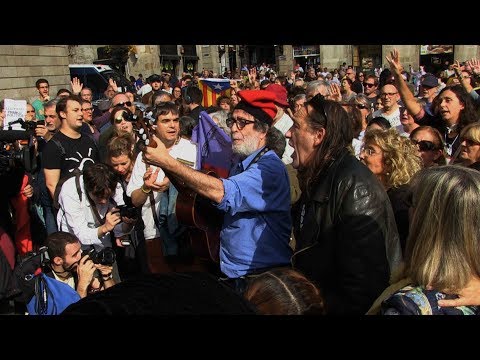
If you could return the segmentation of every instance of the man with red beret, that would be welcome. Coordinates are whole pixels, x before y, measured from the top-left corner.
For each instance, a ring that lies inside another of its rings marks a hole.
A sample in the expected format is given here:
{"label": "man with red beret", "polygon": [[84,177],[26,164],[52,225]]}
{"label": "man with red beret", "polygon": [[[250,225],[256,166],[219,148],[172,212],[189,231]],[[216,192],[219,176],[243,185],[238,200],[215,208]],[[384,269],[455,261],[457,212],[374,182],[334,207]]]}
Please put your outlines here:
{"label": "man with red beret", "polygon": [[225,179],[216,178],[202,173],[185,166],[170,156],[161,142],[157,140],[158,148],[146,148],[145,155],[147,162],[154,164],[178,178],[200,195],[213,201],[220,210],[224,212],[224,219],[220,239],[220,269],[226,277],[226,281],[241,293],[245,290],[246,280],[249,275],[254,275],[278,266],[289,266],[292,253],[289,243],[291,228],[290,205],[290,190],[287,170],[275,152],[266,147],[268,133],[277,112],[275,104],[276,97],[274,93],[262,90],[244,90],[238,93],[241,100],[226,123],[231,129],[233,151],[240,161],[231,168],[229,177]]}

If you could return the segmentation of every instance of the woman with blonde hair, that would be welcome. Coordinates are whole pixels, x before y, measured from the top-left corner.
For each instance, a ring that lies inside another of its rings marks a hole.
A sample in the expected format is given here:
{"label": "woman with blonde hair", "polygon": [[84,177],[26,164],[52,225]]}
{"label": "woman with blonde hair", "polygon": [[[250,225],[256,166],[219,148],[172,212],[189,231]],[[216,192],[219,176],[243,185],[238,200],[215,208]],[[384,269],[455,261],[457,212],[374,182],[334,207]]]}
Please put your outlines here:
{"label": "woman with blonde hair", "polygon": [[394,212],[402,250],[404,251],[409,228],[408,213],[410,205],[410,193],[409,184],[414,174],[422,168],[422,161],[415,145],[407,138],[400,135],[396,129],[392,128],[384,131],[380,130],[367,130],[364,137],[364,145],[360,154],[360,160],[369,168],[382,184],[387,192]]}
{"label": "woman with blonde hair", "polygon": [[413,212],[405,259],[405,267],[403,275],[409,283],[383,301],[381,307],[382,314],[391,315],[427,315],[432,314],[462,315],[479,314],[479,309],[474,306],[439,307],[438,300],[456,298],[456,294],[473,282],[480,278],[480,229],[477,225],[480,221],[480,175],[477,171],[460,166],[450,165],[448,166],[432,167],[419,172],[412,181],[413,197]]}
{"label": "woman with blonde hair", "polygon": [[480,122],[475,122],[464,127],[461,132],[460,137],[460,143],[461,149],[457,159],[456,158],[455,163],[460,163],[465,166],[476,169],[476,170],[480,170]]}

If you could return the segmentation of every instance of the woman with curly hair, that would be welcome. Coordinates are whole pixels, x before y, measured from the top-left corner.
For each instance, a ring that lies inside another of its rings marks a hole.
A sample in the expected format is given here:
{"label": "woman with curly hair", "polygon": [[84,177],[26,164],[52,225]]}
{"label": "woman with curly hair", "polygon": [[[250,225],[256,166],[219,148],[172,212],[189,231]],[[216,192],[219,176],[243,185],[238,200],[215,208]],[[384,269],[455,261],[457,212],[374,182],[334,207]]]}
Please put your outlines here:
{"label": "woman with curly hair", "polygon": [[367,130],[364,137],[364,145],[360,154],[360,160],[369,168],[382,184],[386,190],[393,208],[401,245],[403,252],[404,250],[409,228],[408,212],[410,205],[410,192],[409,183],[414,174],[422,168],[422,160],[419,154],[416,146],[411,140],[400,135],[395,129],[392,128],[384,131],[380,130]]}

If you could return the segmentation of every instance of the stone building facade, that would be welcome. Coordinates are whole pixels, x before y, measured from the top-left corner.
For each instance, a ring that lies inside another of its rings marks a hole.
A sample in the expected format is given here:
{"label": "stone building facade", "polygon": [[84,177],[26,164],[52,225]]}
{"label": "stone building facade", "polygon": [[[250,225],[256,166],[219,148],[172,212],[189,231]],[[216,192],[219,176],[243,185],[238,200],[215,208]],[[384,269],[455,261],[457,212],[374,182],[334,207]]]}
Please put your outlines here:
{"label": "stone building facade", "polygon": [[[265,58],[274,63],[279,74],[288,75],[297,61],[309,64],[320,64],[329,69],[338,68],[342,63],[351,64],[360,69],[366,64],[385,65],[385,57],[394,48],[399,48],[401,55],[401,62],[406,66],[411,65],[416,69],[421,62],[442,66],[436,63],[452,58],[462,61],[475,57],[480,59],[480,45],[455,45],[450,55],[422,55],[423,48],[419,45],[258,45],[129,45],[129,55],[124,70],[127,77],[132,75],[136,78],[140,72],[146,77],[152,74],[167,70],[180,77],[184,71],[192,72],[207,69],[221,75],[226,69],[233,70],[255,60],[260,64]],[[35,81],[39,78],[46,78],[51,84],[50,94],[55,95],[59,88],[70,88],[68,64],[92,63],[99,60],[99,49],[107,45],[0,45],[0,98],[24,99],[31,100],[36,96]]]}
{"label": "stone building facade", "polygon": [[33,100],[38,94],[35,85],[36,80],[40,78],[44,78],[48,80],[50,85],[50,95],[54,96],[60,88],[70,88],[70,78],[68,66],[69,62],[68,53],[68,46],[64,45],[45,45],[41,46],[23,45],[0,45],[0,99],[22,99]]}

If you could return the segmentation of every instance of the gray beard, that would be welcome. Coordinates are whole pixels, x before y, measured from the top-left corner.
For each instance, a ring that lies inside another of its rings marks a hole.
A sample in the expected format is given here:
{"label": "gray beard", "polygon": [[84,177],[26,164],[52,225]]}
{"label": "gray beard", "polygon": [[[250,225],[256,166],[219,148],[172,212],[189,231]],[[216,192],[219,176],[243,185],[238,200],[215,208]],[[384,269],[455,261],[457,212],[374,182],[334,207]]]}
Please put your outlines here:
{"label": "gray beard", "polygon": [[248,137],[250,138],[246,138],[244,142],[238,145],[233,145],[232,147],[233,153],[239,155],[241,159],[244,159],[250,155],[257,150],[258,150],[258,139],[257,139],[253,137]]}

